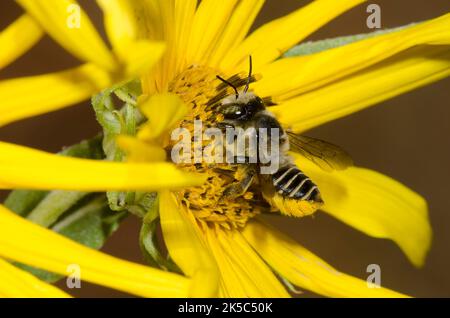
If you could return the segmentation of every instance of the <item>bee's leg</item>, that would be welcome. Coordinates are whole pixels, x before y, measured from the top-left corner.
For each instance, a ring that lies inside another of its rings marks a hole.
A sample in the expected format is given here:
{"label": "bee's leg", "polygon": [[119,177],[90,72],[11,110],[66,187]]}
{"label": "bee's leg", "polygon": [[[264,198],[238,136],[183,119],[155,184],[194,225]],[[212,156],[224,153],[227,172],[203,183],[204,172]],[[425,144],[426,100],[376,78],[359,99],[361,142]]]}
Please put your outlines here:
{"label": "bee's leg", "polygon": [[227,187],[226,188],[223,193],[223,197],[228,198],[235,198],[243,195],[248,189],[251,185],[253,181],[256,174],[256,170],[254,165],[245,164],[247,165],[239,165],[238,169],[238,173],[243,174],[243,178],[241,180],[234,182]]}

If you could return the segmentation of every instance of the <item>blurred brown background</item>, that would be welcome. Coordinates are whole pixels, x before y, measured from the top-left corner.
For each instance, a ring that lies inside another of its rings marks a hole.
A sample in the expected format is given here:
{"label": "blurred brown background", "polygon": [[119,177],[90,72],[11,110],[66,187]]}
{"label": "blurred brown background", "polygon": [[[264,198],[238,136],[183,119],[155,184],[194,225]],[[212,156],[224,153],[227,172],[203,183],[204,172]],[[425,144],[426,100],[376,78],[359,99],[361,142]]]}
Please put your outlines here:
{"label": "blurred brown background", "polygon": [[[448,247],[450,236],[448,229],[450,225],[449,199],[450,187],[450,104],[450,78],[434,84],[388,101],[374,107],[316,129],[309,134],[340,145],[351,153],[357,165],[377,170],[399,180],[421,194],[428,200],[434,236],[433,244],[425,267],[419,270],[414,268],[395,245],[389,241],[370,238],[322,213],[318,213],[315,218],[301,219],[273,218],[274,223],[341,271],[366,279],[366,266],[373,263],[381,265],[383,285],[411,295],[422,297],[450,297],[450,251]],[[0,128],[0,140],[16,143],[54,152],[65,146],[93,136],[99,129],[88,102],[58,112],[48,114]],[[46,37],[26,55],[0,73],[0,79],[50,72],[77,65],[77,61]],[[446,0],[381,0],[372,2],[380,5],[382,10],[382,28],[388,28],[435,17],[450,11],[450,2]],[[346,13],[311,36],[308,41],[372,31],[366,27],[366,6],[362,5]],[[142,262],[138,246],[138,235],[139,223],[131,217],[110,240],[103,251],[138,262]],[[258,25],[289,12],[309,2],[296,0],[268,0],[257,21]],[[70,290],[74,296],[95,297],[123,296],[123,294],[83,282],[81,290]],[[2,29],[20,15],[22,11],[13,1],[0,1],[0,28]],[[101,13],[93,1],[85,0],[80,2],[102,31]]]}

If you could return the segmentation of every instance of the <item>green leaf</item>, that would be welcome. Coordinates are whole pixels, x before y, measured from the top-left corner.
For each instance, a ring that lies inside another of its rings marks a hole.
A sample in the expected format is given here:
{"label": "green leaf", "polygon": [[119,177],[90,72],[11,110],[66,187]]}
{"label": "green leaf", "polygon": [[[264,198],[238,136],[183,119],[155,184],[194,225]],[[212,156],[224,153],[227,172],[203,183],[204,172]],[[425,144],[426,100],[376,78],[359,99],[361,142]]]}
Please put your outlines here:
{"label": "green leaf", "polygon": [[[99,249],[103,246],[107,239],[118,227],[121,221],[126,217],[127,213],[115,213],[108,208],[108,204],[105,195],[96,195],[94,198],[70,212],[53,226],[52,230],[61,234],[79,243],[94,249]],[[42,280],[50,283],[54,283],[63,277],[63,276],[26,265],[16,263],[15,265],[31,273]]]}
{"label": "green leaf", "polygon": [[181,271],[178,267],[172,260],[165,256],[158,241],[159,213],[159,204],[157,195],[155,193],[150,200],[149,198],[147,211],[148,211],[144,218],[139,237],[140,247],[144,257],[144,260],[152,266],[173,272],[181,273]]}
{"label": "green leaf", "polygon": [[64,156],[81,158],[92,159],[104,159],[104,153],[102,149],[102,137],[103,136],[99,135],[91,139],[82,141],[75,145],[64,148],[59,154]]}
{"label": "green leaf", "polygon": [[48,192],[44,191],[26,190],[13,190],[6,199],[4,203],[5,206],[12,211],[21,216],[25,216],[33,209],[37,206],[42,199],[46,196]]}
{"label": "green leaf", "polygon": [[360,34],[340,37],[312,42],[306,42],[294,47],[285,53],[282,57],[292,57],[297,56],[308,55],[335,48],[359,41],[377,36],[394,32],[410,27],[415,24],[411,24],[395,28],[382,30],[364,34]]}
{"label": "green leaf", "polygon": [[52,191],[47,194],[28,215],[27,218],[34,223],[45,227],[49,227],[57,221],[59,217],[67,211],[78,203],[82,198],[86,197],[90,193],[84,192],[67,191],[63,191],[55,190],[57,191]]}
{"label": "green leaf", "polygon": [[32,274],[39,279],[48,283],[54,283],[60,280],[64,276],[50,272],[45,271],[38,268],[32,267],[28,265],[19,263],[14,263],[12,264],[19,268]]}
{"label": "green leaf", "polygon": [[[102,247],[108,235],[112,233],[109,229],[105,234],[103,218],[107,218],[117,213],[112,212],[108,207],[107,201],[104,195],[100,195],[81,207],[69,214],[52,227],[53,230],[75,241],[94,249],[98,249]],[[116,218],[116,222],[120,222],[122,218]],[[122,217],[125,214],[121,214]],[[108,229],[110,225],[108,224]]]}

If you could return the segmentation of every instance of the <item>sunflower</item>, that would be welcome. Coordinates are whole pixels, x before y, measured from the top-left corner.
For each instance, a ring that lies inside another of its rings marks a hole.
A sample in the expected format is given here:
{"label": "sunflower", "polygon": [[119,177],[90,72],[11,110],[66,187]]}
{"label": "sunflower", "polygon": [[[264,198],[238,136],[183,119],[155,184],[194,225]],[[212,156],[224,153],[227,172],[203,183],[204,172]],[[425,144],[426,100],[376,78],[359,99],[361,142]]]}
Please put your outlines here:
{"label": "sunflower", "polygon": [[[358,0],[335,1],[317,0],[246,35],[264,2],[260,0],[230,1],[204,0],[198,4],[196,0],[98,0],[105,16],[105,27],[114,51],[102,50],[105,56],[93,52],[86,42],[96,48],[103,46],[84,13],[82,27],[72,34],[62,23],[67,6],[76,3],[68,0],[36,1],[19,0],[27,13],[0,35],[0,42],[8,47],[0,62],[5,65],[24,52],[38,40],[44,30],[70,52],[87,63],[80,68],[59,73],[0,82],[2,124],[71,105],[112,84],[126,102],[125,110],[117,111],[108,108],[108,93],[104,92],[92,100],[105,131],[104,149],[108,159],[121,162],[63,157],[0,142],[0,185],[5,189],[75,190],[84,192],[109,191],[110,203],[149,193],[158,193],[158,208],[147,211],[142,221],[149,227],[143,241],[152,260],[161,270],[119,260],[92,250],[15,215],[4,207],[0,208],[0,255],[5,259],[19,262],[64,275],[68,264],[78,264],[83,272],[83,279],[143,296],[289,297],[287,287],[297,286],[323,295],[335,297],[400,297],[404,295],[384,288],[369,288],[365,281],[341,273],[270,225],[264,217],[257,191],[251,188],[240,196],[224,202],[219,200],[230,180],[241,178],[236,170],[219,171],[202,164],[174,166],[165,155],[171,147],[170,132],[177,127],[194,131],[193,121],[198,119],[211,126],[218,122],[213,104],[233,91],[217,80],[217,74],[238,86],[245,85],[248,56],[252,56],[254,73],[249,91],[263,98],[283,127],[298,133],[366,108],[376,103],[446,77],[450,72],[450,15],[331,48],[298,55],[294,50],[285,58],[285,53],[331,19],[364,1]],[[323,171],[303,157],[293,154],[296,163],[319,187],[325,202],[323,211],[372,237],[392,239],[415,266],[422,266],[431,242],[431,233],[425,200],[402,184],[371,170],[357,167],[331,172]],[[10,278],[0,291],[4,295],[38,295],[63,296],[60,292],[2,260],[0,265]],[[149,235],[155,222],[159,222],[170,259],[163,258],[158,246]],[[141,88],[134,96],[125,81],[140,76]],[[13,36],[24,30],[30,30],[15,46],[11,45]],[[109,152],[111,144],[120,146],[127,155]],[[165,43],[165,51],[161,57],[161,42]]]}

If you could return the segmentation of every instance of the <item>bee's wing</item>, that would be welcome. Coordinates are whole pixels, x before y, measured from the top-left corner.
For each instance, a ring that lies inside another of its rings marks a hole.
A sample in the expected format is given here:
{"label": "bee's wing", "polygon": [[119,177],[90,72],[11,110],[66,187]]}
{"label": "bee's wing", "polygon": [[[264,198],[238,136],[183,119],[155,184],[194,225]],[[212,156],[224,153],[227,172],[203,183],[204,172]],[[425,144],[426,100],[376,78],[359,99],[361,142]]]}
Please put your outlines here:
{"label": "bee's wing", "polygon": [[353,165],[353,161],[349,155],[343,150],[337,146],[327,142],[309,137],[297,135],[291,132],[287,132],[288,136],[289,136],[290,150],[298,153],[310,160],[321,168],[326,171],[343,170]]}

